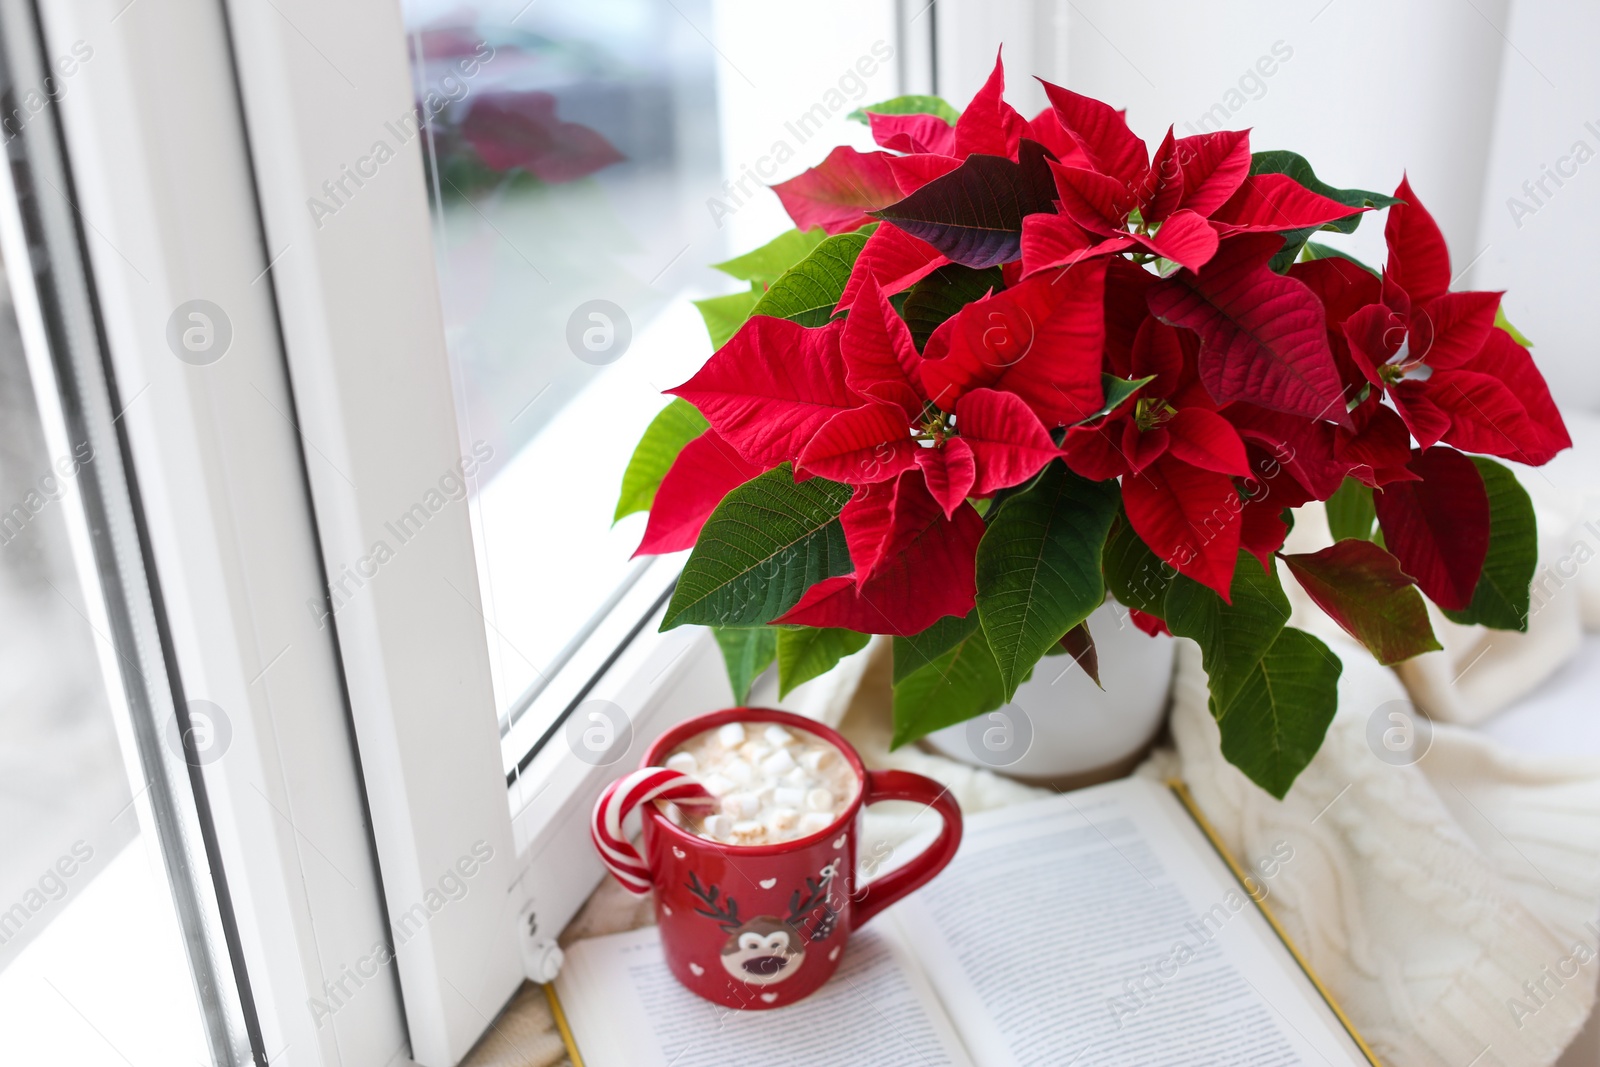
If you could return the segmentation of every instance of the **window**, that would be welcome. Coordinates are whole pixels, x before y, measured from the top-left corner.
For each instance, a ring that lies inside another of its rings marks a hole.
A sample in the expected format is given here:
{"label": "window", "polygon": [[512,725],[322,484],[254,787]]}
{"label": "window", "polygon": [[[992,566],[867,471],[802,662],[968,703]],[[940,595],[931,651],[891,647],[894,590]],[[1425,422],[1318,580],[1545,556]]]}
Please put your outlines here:
{"label": "window", "polygon": [[[666,403],[661,391],[690,377],[712,348],[691,300],[732,291],[739,284],[706,266],[760,244],[791,225],[764,185],[794,175],[848,135],[847,111],[899,90],[894,5],[880,0],[824,12],[693,0],[605,0],[577,5],[418,3],[405,8],[415,90],[423,121],[437,269],[461,441],[493,681],[508,769],[515,773],[625,641],[645,627],[669,590],[680,559],[630,559],[644,529],[642,513],[612,521],[621,474],[644,427]],[[855,142],[870,145],[865,128],[856,126]]]}

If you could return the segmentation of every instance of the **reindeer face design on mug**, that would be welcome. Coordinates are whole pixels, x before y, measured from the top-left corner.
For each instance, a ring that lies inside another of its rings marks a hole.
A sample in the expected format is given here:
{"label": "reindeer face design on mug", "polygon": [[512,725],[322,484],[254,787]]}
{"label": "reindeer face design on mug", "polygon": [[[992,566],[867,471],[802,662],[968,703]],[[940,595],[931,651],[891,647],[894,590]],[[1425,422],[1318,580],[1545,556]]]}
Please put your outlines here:
{"label": "reindeer face design on mug", "polygon": [[[729,934],[720,951],[720,964],[731,977],[754,986],[770,986],[783,981],[798,971],[806,958],[807,943],[825,941],[835,930],[838,909],[830,899],[830,887],[838,869],[838,861],[824,868],[819,879],[806,878],[806,890],[795,890],[790,900],[790,915],[785,919],[764,915],[742,920],[735,898],[722,894],[718,886],[703,886],[691,871],[688,888],[702,903],[695,911],[716,921]],[[815,915],[820,907],[823,915]]]}
{"label": "reindeer face design on mug", "polygon": [[758,916],[735,928],[722,948],[720,959],[722,966],[732,977],[754,985],[766,986],[781,982],[799,969],[805,958],[805,950],[798,932],[783,921],[767,916]]}

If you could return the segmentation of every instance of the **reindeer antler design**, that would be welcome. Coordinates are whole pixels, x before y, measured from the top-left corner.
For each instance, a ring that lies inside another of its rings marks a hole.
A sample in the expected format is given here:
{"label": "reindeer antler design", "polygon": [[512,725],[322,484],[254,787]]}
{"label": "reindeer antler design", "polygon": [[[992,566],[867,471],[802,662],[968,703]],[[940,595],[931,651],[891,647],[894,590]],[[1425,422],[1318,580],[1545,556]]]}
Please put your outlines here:
{"label": "reindeer antler design", "polygon": [[687,886],[692,894],[705,903],[705,908],[695,907],[696,913],[717,920],[725,931],[732,932],[742,924],[739,914],[736,900],[730,896],[722,896],[720,905],[718,901],[720,891],[717,886],[702,886],[695,873],[690,871],[690,880]]}
{"label": "reindeer antler design", "polygon": [[827,901],[829,894],[829,888],[836,874],[835,866],[831,864],[824,868],[820,879],[806,878],[805,896],[802,900],[802,891],[798,889],[792,894],[790,904],[790,914],[787,920],[791,925],[797,924],[806,917],[819,905]]}

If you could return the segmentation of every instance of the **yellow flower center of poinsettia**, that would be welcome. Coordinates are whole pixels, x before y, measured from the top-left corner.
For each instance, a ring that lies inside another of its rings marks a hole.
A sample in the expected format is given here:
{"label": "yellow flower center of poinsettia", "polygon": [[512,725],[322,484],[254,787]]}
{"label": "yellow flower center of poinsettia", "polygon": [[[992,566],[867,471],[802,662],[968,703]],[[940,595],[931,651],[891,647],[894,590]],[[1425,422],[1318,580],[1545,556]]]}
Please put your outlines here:
{"label": "yellow flower center of poinsettia", "polygon": [[1140,431],[1147,431],[1157,427],[1173,418],[1177,413],[1176,409],[1163,398],[1140,398],[1135,402],[1134,421]]}
{"label": "yellow flower center of poinsettia", "polygon": [[940,447],[947,436],[952,434],[951,428],[947,423],[945,414],[929,404],[924,412],[920,425],[914,436],[924,441],[931,443],[933,447]]}
{"label": "yellow flower center of poinsettia", "polygon": [[1413,353],[1411,349],[1411,339],[1408,331],[1402,338],[1398,350],[1383,364],[1377,368],[1380,380],[1385,386],[1392,385],[1401,380],[1426,380],[1431,377],[1434,370],[1424,362],[1425,353]]}

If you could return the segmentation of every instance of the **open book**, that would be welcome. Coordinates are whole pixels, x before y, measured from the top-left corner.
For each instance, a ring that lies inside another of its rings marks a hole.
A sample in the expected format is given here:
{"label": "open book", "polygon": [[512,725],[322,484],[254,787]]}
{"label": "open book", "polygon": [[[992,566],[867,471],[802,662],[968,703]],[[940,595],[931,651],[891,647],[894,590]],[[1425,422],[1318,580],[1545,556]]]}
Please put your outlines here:
{"label": "open book", "polygon": [[654,928],[576,943],[554,987],[578,1064],[587,1067],[743,1067],[750,1065],[872,1064],[876,1067],[971,1067],[1210,1065],[1214,1067],[1377,1064],[1255,900],[1270,897],[1272,877],[1295,860],[1286,844],[1248,874],[1230,866],[1176,792],[1146,779],[1132,778],[969,818],[959,855],[938,878],[855,934],[832,981],[802,1002],[771,1011],[739,1012],[708,1003],[679,986],[668,972]]}

